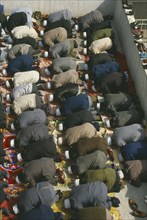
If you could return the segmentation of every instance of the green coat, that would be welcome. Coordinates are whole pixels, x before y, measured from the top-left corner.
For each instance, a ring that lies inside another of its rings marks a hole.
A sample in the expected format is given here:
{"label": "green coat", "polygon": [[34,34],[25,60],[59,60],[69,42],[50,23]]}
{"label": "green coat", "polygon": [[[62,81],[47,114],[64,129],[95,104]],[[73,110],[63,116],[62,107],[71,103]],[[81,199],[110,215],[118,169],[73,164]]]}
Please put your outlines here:
{"label": "green coat", "polygon": [[83,183],[93,182],[97,181],[101,181],[105,183],[108,188],[109,192],[111,190],[114,185],[116,181],[116,171],[113,169],[108,167],[108,168],[93,170],[87,170],[87,172],[81,177],[80,182]]}
{"label": "green coat", "polygon": [[91,34],[91,42],[92,42],[99,39],[106,37],[111,37],[112,33],[112,29],[110,28],[104,28],[106,29],[101,29],[96,31]]}

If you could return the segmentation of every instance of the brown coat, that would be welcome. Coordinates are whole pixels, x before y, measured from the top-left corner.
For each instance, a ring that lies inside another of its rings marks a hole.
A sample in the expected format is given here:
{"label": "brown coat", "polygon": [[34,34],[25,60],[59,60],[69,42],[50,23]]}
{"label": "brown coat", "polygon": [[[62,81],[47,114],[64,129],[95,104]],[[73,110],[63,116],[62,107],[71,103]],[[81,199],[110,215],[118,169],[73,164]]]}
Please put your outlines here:
{"label": "brown coat", "polygon": [[77,126],[75,126],[66,130],[63,136],[63,140],[65,144],[70,145],[71,145],[76,142],[81,138],[91,138],[95,136],[97,136],[97,131],[92,124],[88,123],[84,123],[84,124]]}
{"label": "brown coat", "polygon": [[65,28],[59,27],[57,28],[55,28],[46,32],[44,35],[43,40],[46,45],[51,46],[52,46],[56,43],[58,43],[64,41],[66,38],[67,40],[67,32]]}
{"label": "brown coat", "polygon": [[67,83],[77,83],[78,85],[78,82],[81,83],[81,79],[80,81],[78,73],[76,70],[72,69],[67,71],[53,76],[52,81],[54,89],[55,88],[57,88]]}

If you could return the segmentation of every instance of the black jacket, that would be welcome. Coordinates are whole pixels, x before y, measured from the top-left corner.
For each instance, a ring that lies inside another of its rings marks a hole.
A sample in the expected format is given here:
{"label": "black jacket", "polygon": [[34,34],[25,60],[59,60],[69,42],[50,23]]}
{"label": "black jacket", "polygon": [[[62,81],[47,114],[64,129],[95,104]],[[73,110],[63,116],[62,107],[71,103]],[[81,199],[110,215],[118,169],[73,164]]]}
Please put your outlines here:
{"label": "black jacket", "polygon": [[73,96],[77,95],[79,90],[79,85],[75,83],[68,83],[64,85],[57,88],[54,93],[54,97],[55,101],[60,101],[58,102],[63,101],[65,100],[65,99],[70,97]]}
{"label": "black jacket", "polygon": [[22,12],[18,12],[18,13],[11,14],[7,22],[6,26],[9,32],[11,32],[12,29],[18,26],[25,25],[27,22],[27,17],[26,13]]}
{"label": "black jacket", "polygon": [[122,92],[126,93],[127,91],[128,86],[127,83],[126,77],[123,73],[119,72],[114,72],[110,73],[100,77],[94,81],[94,84],[97,91],[101,91],[103,94],[112,93],[117,93]]}
{"label": "black jacket", "polygon": [[64,130],[65,130],[72,127],[83,124],[87,122],[92,123],[93,120],[94,122],[94,118],[92,113],[91,112],[91,111],[86,110],[82,110],[77,112],[72,114],[72,116],[68,116],[65,120],[63,124],[63,126]]}
{"label": "black jacket", "polygon": [[49,136],[49,138],[45,140],[37,141],[38,142],[31,143],[24,148],[26,149],[23,149],[22,154],[21,152],[22,157],[25,162],[31,161],[37,159],[41,159],[39,158],[45,157],[54,158],[52,159],[57,160],[58,154],[56,148],[56,144],[55,144],[52,136]]}
{"label": "black jacket", "polygon": [[25,147],[26,146],[31,143],[33,143],[39,141],[48,139],[49,136],[48,131],[48,127],[46,125],[42,124],[38,123],[40,124],[37,124],[31,125],[27,127],[22,129],[17,133],[15,141],[15,146],[21,148]]}
{"label": "black jacket", "polygon": [[106,53],[100,53],[98,54],[93,54],[89,57],[88,64],[88,68],[91,69],[92,69],[93,66],[99,64],[103,64],[104,63],[113,61],[113,58],[110,54]]}
{"label": "black jacket", "polygon": [[109,113],[113,113],[117,111],[129,110],[128,109],[128,107],[132,104],[133,100],[133,97],[125,93],[121,93],[113,94],[109,93],[104,96],[104,102],[100,105],[102,106],[101,110],[103,110]]}
{"label": "black jacket", "polygon": [[55,28],[62,27],[66,29],[68,36],[68,38],[71,38],[72,36],[72,26],[70,21],[69,20],[61,19],[63,20],[56,21],[52,23],[49,23],[47,28],[45,29],[45,33],[46,32]]}
{"label": "black jacket", "polygon": [[33,38],[29,36],[26,36],[28,37],[24,37],[19,39],[14,39],[13,44],[13,45],[22,44],[28,44],[32,46],[34,50],[37,46],[37,42],[36,39]]}

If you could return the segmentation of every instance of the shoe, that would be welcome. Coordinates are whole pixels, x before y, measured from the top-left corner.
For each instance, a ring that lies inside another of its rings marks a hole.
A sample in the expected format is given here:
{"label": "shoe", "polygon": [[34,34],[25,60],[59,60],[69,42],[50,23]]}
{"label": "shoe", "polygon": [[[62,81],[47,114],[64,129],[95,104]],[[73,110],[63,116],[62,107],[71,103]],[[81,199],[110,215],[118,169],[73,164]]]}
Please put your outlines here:
{"label": "shoe", "polygon": [[147,69],[147,65],[143,65],[143,68],[146,69]]}
{"label": "shoe", "polygon": [[144,52],[142,45],[142,43],[138,43],[137,47],[138,51],[143,52]]}
{"label": "shoe", "polygon": [[141,34],[139,35],[134,35],[134,39],[137,40],[141,39],[142,37],[143,39],[143,35]]}
{"label": "shoe", "polygon": [[62,177],[58,177],[58,181],[60,184],[64,184],[65,182],[64,178]]}
{"label": "shoe", "polygon": [[147,49],[145,45],[143,43],[142,45],[143,51],[147,53]]}
{"label": "shoe", "polygon": [[109,155],[109,159],[112,161],[114,161],[114,157],[113,150],[112,149],[108,147],[107,150],[107,154]]}
{"label": "shoe", "polygon": [[124,4],[123,7],[125,9],[132,9],[132,6],[130,5]]}
{"label": "shoe", "polygon": [[145,59],[144,58],[143,63],[147,64],[147,59]]}
{"label": "shoe", "polygon": [[130,6],[133,4],[131,0],[122,0],[122,3],[125,4],[129,5]]}
{"label": "shoe", "polygon": [[[126,11],[126,15],[134,15],[134,11],[132,10],[128,10],[130,11]],[[126,10],[127,10],[127,9],[126,8]]]}
{"label": "shoe", "polygon": [[135,201],[131,199],[130,200],[129,198],[128,203],[130,207],[133,211],[137,211],[138,209],[138,207]]}
{"label": "shoe", "polygon": [[57,175],[60,177],[64,178],[65,176],[64,172],[58,168],[56,170]]}
{"label": "shoe", "polygon": [[134,36],[139,36],[143,34],[143,31],[141,31],[137,29],[134,29],[131,31]]}
{"label": "shoe", "polygon": [[137,210],[138,211],[134,211],[130,213],[132,215],[136,217],[143,218],[147,217],[147,213]]}

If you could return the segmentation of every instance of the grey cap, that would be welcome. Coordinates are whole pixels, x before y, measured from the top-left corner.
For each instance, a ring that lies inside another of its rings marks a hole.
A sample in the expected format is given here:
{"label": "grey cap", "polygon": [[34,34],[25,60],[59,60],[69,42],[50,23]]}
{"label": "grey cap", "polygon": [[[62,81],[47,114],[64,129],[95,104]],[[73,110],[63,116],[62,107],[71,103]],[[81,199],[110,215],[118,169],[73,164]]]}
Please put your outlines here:
{"label": "grey cap", "polygon": [[47,89],[51,89],[51,82],[47,82]]}
{"label": "grey cap", "polygon": [[11,100],[11,96],[9,92],[8,95],[7,93],[5,97],[6,101],[10,102]]}
{"label": "grey cap", "polygon": [[7,76],[8,74],[7,75],[7,70],[6,69],[2,69],[2,74],[3,76]]}

